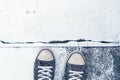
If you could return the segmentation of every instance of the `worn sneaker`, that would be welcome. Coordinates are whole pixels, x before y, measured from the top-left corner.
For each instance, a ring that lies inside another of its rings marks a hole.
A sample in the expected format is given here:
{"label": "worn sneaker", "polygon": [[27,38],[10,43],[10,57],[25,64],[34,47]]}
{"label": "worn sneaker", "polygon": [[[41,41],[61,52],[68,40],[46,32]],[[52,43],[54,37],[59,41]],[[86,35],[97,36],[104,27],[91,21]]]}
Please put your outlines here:
{"label": "worn sneaker", "polygon": [[37,57],[35,61],[34,68],[34,80],[53,80],[54,76],[55,68],[55,59],[53,54],[50,50],[46,49],[44,49],[41,51],[40,52]]}
{"label": "worn sneaker", "polygon": [[76,52],[72,54],[69,58],[66,64],[66,66],[64,78],[66,80],[85,80],[85,61],[83,57],[80,53]]}

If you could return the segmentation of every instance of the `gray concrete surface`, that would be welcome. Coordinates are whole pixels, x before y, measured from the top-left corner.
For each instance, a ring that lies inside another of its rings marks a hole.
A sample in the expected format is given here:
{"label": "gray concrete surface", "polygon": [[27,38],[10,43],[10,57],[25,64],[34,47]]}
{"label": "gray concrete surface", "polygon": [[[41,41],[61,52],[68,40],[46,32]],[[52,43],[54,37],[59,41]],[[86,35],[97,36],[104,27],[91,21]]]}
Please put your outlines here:
{"label": "gray concrete surface", "polygon": [[[47,48],[52,50],[55,56],[56,60],[56,70],[55,79],[53,80],[62,80],[62,78],[64,74],[64,72],[66,61],[71,53],[75,51],[79,51],[82,52],[86,60],[86,66],[87,64],[86,73],[86,80],[120,80],[120,47],[99,47],[73,47],[75,46],[64,47],[66,46],[62,47],[61,46],[55,47],[56,46],[52,47],[48,46],[46,47],[40,47],[22,48],[0,48],[0,76],[1,74],[0,79],[9,80],[29,80],[33,80],[33,69],[34,61],[37,55],[41,49]],[[6,77],[6,72],[9,73],[8,77]]]}

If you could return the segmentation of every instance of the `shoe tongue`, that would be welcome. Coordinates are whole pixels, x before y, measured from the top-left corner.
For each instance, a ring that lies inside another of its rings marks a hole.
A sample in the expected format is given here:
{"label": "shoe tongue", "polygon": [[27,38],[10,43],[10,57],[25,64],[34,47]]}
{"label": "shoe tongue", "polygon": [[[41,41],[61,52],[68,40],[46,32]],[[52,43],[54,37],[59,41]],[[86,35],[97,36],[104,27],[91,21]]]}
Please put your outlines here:
{"label": "shoe tongue", "polygon": [[68,70],[79,71],[83,71],[84,72],[86,66],[84,65],[76,65],[67,63],[67,66]]}
{"label": "shoe tongue", "polygon": [[47,61],[37,60],[37,64],[41,66],[53,66],[54,64],[54,60],[50,61]]}

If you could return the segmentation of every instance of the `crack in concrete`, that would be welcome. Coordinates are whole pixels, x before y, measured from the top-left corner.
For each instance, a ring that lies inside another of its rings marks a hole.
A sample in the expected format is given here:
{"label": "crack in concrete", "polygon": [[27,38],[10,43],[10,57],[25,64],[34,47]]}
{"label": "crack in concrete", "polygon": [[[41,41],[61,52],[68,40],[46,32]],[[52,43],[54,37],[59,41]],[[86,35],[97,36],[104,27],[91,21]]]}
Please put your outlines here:
{"label": "crack in concrete", "polygon": [[79,39],[75,40],[55,40],[46,42],[44,41],[37,41],[33,42],[35,41],[31,42],[9,42],[1,40],[0,41],[1,43],[6,44],[31,44],[38,43],[51,44],[55,44],[59,43],[59,44],[63,43],[76,42],[94,42],[107,44],[110,43],[119,44],[120,42],[108,41],[98,41],[90,40],[82,39]]}

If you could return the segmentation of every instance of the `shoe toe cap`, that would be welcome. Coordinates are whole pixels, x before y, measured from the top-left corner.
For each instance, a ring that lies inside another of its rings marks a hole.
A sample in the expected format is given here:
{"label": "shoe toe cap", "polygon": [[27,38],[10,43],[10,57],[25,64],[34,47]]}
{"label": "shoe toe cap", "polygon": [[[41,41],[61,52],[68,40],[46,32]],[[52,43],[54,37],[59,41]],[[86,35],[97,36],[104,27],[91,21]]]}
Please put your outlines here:
{"label": "shoe toe cap", "polygon": [[52,61],[54,59],[53,55],[51,51],[47,49],[45,49],[41,51],[38,57],[39,60],[48,61]]}
{"label": "shoe toe cap", "polygon": [[76,52],[77,53],[73,53],[70,57],[68,61],[69,64],[80,65],[85,65],[85,62],[82,55],[81,54]]}

